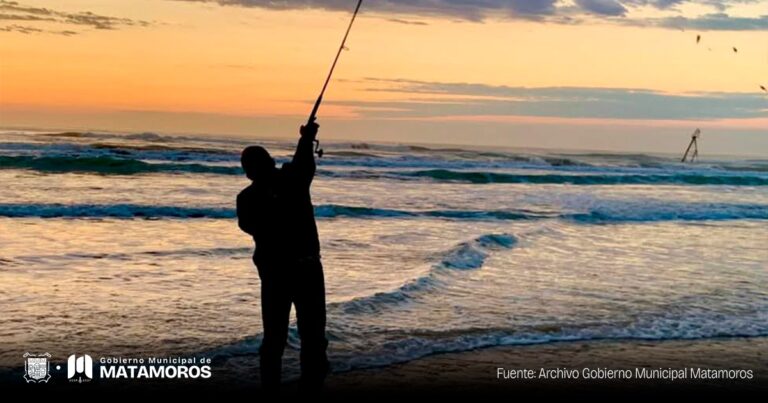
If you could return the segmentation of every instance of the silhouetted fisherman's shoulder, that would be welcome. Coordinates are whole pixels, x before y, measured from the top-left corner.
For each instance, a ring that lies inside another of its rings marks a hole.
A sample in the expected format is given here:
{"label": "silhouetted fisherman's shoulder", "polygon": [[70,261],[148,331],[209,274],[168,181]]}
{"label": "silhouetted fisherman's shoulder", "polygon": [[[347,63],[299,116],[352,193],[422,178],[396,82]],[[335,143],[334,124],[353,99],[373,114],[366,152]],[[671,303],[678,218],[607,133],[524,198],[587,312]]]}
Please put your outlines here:
{"label": "silhouetted fisherman's shoulder", "polygon": [[318,257],[320,250],[318,236],[310,192],[310,188],[316,169],[313,148],[313,141],[317,131],[316,127],[302,128],[302,134],[291,162],[286,163],[278,170],[275,161],[263,147],[255,146],[246,148],[242,155],[242,162],[247,176],[254,182],[238,195],[237,202],[238,221],[241,229],[254,237],[257,248],[253,260]]}

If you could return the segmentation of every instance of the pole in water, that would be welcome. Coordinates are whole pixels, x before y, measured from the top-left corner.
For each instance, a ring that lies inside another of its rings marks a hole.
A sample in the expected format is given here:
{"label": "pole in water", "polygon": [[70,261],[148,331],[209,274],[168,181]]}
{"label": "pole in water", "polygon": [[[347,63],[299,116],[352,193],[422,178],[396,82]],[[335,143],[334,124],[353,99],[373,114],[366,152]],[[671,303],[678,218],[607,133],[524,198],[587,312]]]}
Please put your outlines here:
{"label": "pole in water", "polygon": [[697,141],[701,133],[700,129],[697,128],[693,134],[691,141],[688,146],[681,161],[681,162],[685,162],[688,160],[688,156],[692,148],[694,148],[694,153],[693,153],[689,162],[693,162],[698,156],[698,146]]}
{"label": "pole in water", "polygon": [[[323,98],[341,54],[346,47],[345,45],[348,37],[357,15],[361,7],[363,0],[358,0],[358,2],[349,25],[339,48],[328,75],[322,88],[321,92],[316,101],[308,120],[308,124],[311,124],[315,122],[317,118],[317,113],[322,102]],[[323,155],[323,150],[321,149],[319,140],[315,140],[315,151],[321,159]]]}

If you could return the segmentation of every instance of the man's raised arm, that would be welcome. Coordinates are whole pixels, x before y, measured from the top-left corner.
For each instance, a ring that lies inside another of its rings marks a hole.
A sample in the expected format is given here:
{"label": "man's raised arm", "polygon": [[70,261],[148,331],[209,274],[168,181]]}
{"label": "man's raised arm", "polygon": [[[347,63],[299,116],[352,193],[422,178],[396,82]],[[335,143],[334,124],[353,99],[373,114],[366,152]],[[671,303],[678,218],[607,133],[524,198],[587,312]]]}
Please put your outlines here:
{"label": "man's raised arm", "polygon": [[313,143],[318,133],[319,125],[313,122],[301,127],[300,131],[301,137],[299,140],[295,153],[292,160],[291,167],[295,174],[300,176],[311,182],[316,170],[316,164],[314,156]]}

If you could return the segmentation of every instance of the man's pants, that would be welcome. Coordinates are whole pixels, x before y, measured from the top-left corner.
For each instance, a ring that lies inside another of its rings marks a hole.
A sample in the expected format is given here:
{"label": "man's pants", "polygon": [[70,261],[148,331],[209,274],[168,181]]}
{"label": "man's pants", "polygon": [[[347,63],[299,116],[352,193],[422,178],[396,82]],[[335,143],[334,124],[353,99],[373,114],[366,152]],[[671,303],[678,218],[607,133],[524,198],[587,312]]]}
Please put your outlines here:
{"label": "man's pants", "polygon": [[264,335],[260,351],[260,366],[262,387],[268,390],[278,389],[281,377],[282,357],[287,340],[290,312],[292,303],[296,308],[297,324],[301,342],[301,376],[300,387],[304,389],[316,389],[321,388],[329,368],[326,352],[328,343],[325,334],[326,316],[324,279],[321,261],[317,258],[290,263],[282,262],[274,264],[270,263],[257,265],[261,281],[262,314]]}

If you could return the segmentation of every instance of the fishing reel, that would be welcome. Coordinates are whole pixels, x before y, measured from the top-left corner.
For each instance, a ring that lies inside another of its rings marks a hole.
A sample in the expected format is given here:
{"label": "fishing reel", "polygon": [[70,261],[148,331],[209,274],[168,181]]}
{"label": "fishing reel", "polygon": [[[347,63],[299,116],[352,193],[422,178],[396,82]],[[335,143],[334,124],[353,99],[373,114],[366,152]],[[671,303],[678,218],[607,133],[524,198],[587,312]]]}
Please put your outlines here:
{"label": "fishing reel", "polygon": [[[312,140],[314,144],[314,153],[318,155],[319,158],[322,158],[324,154],[324,150],[320,146],[320,141],[316,138],[317,134],[315,133]],[[318,107],[322,99],[322,97],[318,99],[318,100],[306,126],[301,126],[303,131],[304,127],[309,126],[315,124],[316,120],[315,114]],[[302,131],[302,137],[304,135]]]}
{"label": "fishing reel", "polygon": [[322,158],[324,154],[324,150],[321,148],[320,147],[320,141],[316,139],[312,141],[315,143],[315,147],[314,152],[319,156],[317,157]]}

